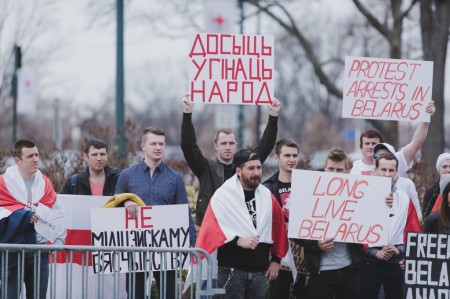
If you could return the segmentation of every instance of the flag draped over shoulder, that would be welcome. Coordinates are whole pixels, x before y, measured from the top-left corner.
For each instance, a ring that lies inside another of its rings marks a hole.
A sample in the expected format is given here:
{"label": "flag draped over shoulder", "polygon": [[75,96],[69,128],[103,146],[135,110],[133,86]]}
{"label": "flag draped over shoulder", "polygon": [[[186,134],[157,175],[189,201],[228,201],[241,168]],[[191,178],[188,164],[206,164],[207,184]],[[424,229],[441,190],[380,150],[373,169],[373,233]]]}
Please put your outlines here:
{"label": "flag draped over shoulder", "polygon": [[211,200],[205,215],[197,240],[196,247],[204,249],[209,253],[213,252],[222,245],[232,240],[237,236],[245,237],[259,235],[260,242],[264,243],[273,244],[271,248],[272,253],[281,258],[287,255],[288,245],[286,230],[283,215],[280,206],[267,188],[261,185],[255,190],[257,228],[254,227],[252,220],[244,200],[245,196],[242,186],[236,174],[233,177],[228,180],[216,191]]}
{"label": "flag draped over shoulder", "polygon": [[[0,175],[0,219],[7,217],[15,211],[23,208],[28,205],[27,198],[27,190],[24,181],[19,172],[17,165],[13,165],[7,169],[4,175]],[[59,208],[54,206],[57,197],[55,192],[49,179],[46,177],[38,170],[35,175],[35,179],[31,189],[32,193],[32,204],[37,206],[38,203],[42,203],[50,208]]]}
{"label": "flag draped over shoulder", "polygon": [[435,212],[438,211],[442,202],[442,195],[439,194],[433,207],[431,212]]}

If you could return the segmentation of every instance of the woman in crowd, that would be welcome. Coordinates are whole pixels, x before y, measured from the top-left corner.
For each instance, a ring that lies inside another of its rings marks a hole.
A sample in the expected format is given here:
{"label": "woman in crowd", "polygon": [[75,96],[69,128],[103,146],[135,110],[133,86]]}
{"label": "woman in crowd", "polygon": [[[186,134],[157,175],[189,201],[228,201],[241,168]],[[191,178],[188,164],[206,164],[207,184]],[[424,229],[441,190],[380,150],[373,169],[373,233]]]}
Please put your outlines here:
{"label": "woman in crowd", "polygon": [[450,195],[449,197],[450,190],[450,174],[445,174],[441,176],[439,186],[440,184],[440,194],[442,198],[441,202],[440,207],[436,212],[429,215],[425,220],[425,225],[424,232],[429,232],[445,234],[450,234]]}

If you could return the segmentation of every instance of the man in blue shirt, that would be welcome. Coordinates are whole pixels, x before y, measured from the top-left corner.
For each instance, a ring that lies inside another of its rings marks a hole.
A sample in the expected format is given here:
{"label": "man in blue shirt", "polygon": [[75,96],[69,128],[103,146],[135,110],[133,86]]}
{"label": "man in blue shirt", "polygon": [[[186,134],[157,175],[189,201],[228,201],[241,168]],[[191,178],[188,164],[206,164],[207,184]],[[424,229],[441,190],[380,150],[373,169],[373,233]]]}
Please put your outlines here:
{"label": "man in blue shirt", "polygon": [[[188,203],[186,192],[182,177],[179,173],[166,166],[162,161],[165,149],[165,134],[163,130],[157,127],[148,127],[143,131],[141,147],[144,152],[144,160],[138,164],[130,167],[126,169],[122,172],[116,185],[115,194],[126,193],[133,193],[139,196],[148,206],[161,205],[184,204]],[[127,275],[127,292],[129,298],[145,298],[145,287],[147,279],[143,273],[136,273],[135,278],[131,275]],[[167,298],[175,298],[176,280],[175,271],[167,271],[166,274],[165,290],[161,288],[164,284],[160,279],[160,272],[156,270],[153,274],[160,292],[165,292]],[[188,208],[189,226],[190,244],[193,248],[195,244],[196,234],[194,224]],[[138,207],[134,201],[129,200],[124,203],[130,217],[137,217]],[[131,295],[133,288],[129,283],[129,279],[133,279],[132,283],[134,286],[135,296]]]}

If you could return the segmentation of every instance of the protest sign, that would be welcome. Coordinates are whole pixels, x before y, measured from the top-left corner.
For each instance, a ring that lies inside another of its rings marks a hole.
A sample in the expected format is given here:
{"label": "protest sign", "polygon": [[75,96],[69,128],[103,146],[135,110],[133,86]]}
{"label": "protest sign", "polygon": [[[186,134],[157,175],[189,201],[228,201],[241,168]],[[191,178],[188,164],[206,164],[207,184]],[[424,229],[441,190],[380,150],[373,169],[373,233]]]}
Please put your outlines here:
{"label": "protest sign", "polygon": [[[86,259],[81,251],[74,252],[70,255],[63,251],[57,253],[57,260],[51,260],[52,265],[50,269],[55,269],[55,277],[62,277],[55,286],[54,281],[50,278],[48,289],[55,287],[55,298],[96,298],[101,291],[101,289],[106,290],[104,294],[104,298],[113,298],[114,287],[118,284],[116,278],[111,275],[103,275],[101,280],[102,284],[99,283],[99,277],[93,273],[92,260],[88,258],[87,278],[84,276],[86,272]],[[94,208],[100,208],[111,197],[103,196],[73,195],[64,195],[58,194],[58,199],[64,207],[64,217],[67,229],[67,236],[64,245],[87,246],[91,245],[91,224],[90,211]],[[125,283],[125,274],[121,274],[119,280],[120,290],[118,294],[118,298],[127,298]],[[66,279],[69,272],[72,278]],[[87,297],[83,294],[87,289]]]}
{"label": "protest sign", "polygon": [[189,66],[189,88],[192,102],[219,104],[246,104],[250,105],[271,104],[273,97],[274,49],[274,36],[262,35],[245,35],[223,34],[203,33],[190,37]]}
{"label": "protest sign", "polygon": [[336,173],[300,170],[293,170],[289,210],[290,217],[288,234],[289,238],[321,240],[332,238],[339,242],[368,244],[370,246],[383,245],[387,244],[389,224],[389,209],[384,200],[391,190],[391,182],[389,178],[373,176],[360,176]]}
{"label": "protest sign", "polygon": [[[137,218],[130,218],[125,208],[105,209],[91,209],[91,217],[92,243],[95,246],[145,247],[161,248],[166,247],[189,247],[189,234],[188,205],[164,205],[139,207]],[[111,273],[116,271],[125,272],[141,272],[151,270],[159,270],[161,266],[162,254],[138,253],[103,253],[93,253],[93,263],[94,273]],[[164,269],[176,269],[182,267],[188,262],[186,253],[166,253]]]}
{"label": "protest sign", "polygon": [[408,233],[406,245],[405,274],[405,281],[404,285],[403,298],[410,299],[416,298],[425,299],[450,298],[450,283],[449,279],[450,273],[449,269],[450,249],[450,235],[442,234]]}
{"label": "protest sign", "polygon": [[43,204],[39,203],[36,209],[35,213],[39,217],[38,221],[34,224],[36,232],[38,233],[47,240],[51,242],[55,242],[58,237],[63,234],[66,229],[66,225],[64,217],[64,212],[60,211],[56,211],[50,208]]}
{"label": "protest sign", "polygon": [[430,116],[425,110],[427,103],[431,100],[433,76],[433,62],[360,57],[345,57],[345,64],[343,102],[342,117],[353,118],[425,122],[430,122]]}

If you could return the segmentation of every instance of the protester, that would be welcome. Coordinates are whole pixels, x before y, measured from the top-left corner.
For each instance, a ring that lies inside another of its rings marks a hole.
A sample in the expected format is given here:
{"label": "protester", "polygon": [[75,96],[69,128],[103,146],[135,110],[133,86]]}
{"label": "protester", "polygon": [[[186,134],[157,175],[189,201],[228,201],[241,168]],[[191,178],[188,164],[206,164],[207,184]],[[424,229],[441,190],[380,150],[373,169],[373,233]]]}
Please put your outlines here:
{"label": "protester", "polygon": [[87,165],[82,173],[71,176],[66,182],[60,192],[60,194],[64,194],[110,196],[114,195],[115,187],[120,173],[118,169],[112,167],[107,165],[108,158],[107,147],[106,143],[101,140],[93,138],[88,141],[85,145],[83,158]]}
{"label": "protester", "polygon": [[[0,175],[0,243],[27,244],[45,244],[47,240],[43,236],[36,232],[35,225],[42,219],[35,212],[39,204],[42,204],[63,216],[63,209],[49,179],[38,170],[39,160],[39,152],[34,142],[24,139],[20,139],[13,144],[13,154],[16,165],[8,167],[4,175]],[[48,257],[48,252],[45,251],[36,256],[33,252],[24,253],[9,253],[6,260],[1,260],[2,269],[8,273],[1,272],[0,275],[6,275],[6,285],[2,286],[1,298],[20,298],[22,291],[22,280],[25,285],[26,293],[26,298],[46,298],[49,272]],[[66,236],[66,231],[63,227],[61,231],[57,230],[53,243],[62,245]]]}
{"label": "protester", "polygon": [[[197,144],[196,133],[192,121],[192,104],[190,100],[190,96],[186,95],[182,100],[183,110],[183,117],[181,129],[181,147],[185,158],[190,168],[199,181],[200,185],[197,201],[196,214],[195,222],[199,227],[202,223],[202,221],[210,200],[215,191],[228,179],[233,176],[234,172],[232,168],[233,156],[238,145],[235,132],[230,129],[220,129],[216,134],[214,141],[214,146],[218,156],[214,159],[209,159],[204,155]],[[260,142],[255,150],[263,163],[270,154],[276,141],[278,117],[281,105],[280,100],[274,99],[269,107],[270,116]]]}
{"label": "protester", "polygon": [[[374,146],[384,142],[381,133],[375,129],[369,129],[361,134],[360,139],[360,146],[362,155],[362,159],[357,160],[353,162],[353,167],[350,173],[352,174],[371,175],[374,171],[374,164],[375,160],[374,156]],[[405,176],[408,169],[411,167],[416,154],[420,149],[424,142],[427,136],[429,124],[427,121],[419,124],[410,143],[403,147],[399,152],[395,153],[398,161],[398,176]],[[430,101],[426,107],[426,112],[432,116],[435,112],[434,101]]]}
{"label": "protester", "polygon": [[[162,205],[188,204],[184,183],[181,175],[167,166],[162,161],[166,145],[165,140],[165,134],[163,130],[157,127],[148,127],[143,131],[141,147],[144,152],[144,160],[138,164],[125,169],[121,174],[117,183],[115,193],[133,193],[140,197],[147,206]],[[165,293],[166,298],[175,298],[176,282],[176,275],[175,271],[171,270],[163,274],[158,271],[153,272],[160,294]],[[127,275],[127,292],[129,298],[144,298],[148,278],[141,272],[134,275]],[[133,218],[137,217],[138,207],[137,203],[131,200],[127,200],[123,203],[128,212],[129,216]],[[196,235],[195,228],[190,212],[189,208],[187,208],[189,220],[189,229],[190,245],[194,247]],[[133,283],[135,293],[133,297],[130,287]],[[166,285],[165,289],[161,286]]]}
{"label": "protester", "polygon": [[[299,156],[299,146],[293,139],[280,139],[275,146],[275,158],[278,164],[279,168],[269,179],[265,181],[263,185],[267,187],[276,198],[282,209],[287,226],[289,219],[289,201],[291,190],[292,170],[297,167]],[[288,259],[281,259],[281,268],[278,277],[270,282],[270,298],[274,299],[277,298],[288,298],[291,290],[291,285],[296,298],[301,299],[306,298],[307,294],[307,289],[306,285],[307,277],[306,273],[302,272],[301,265],[303,258],[303,248],[297,243],[290,241]],[[293,277],[290,267],[296,267],[297,276]]]}
{"label": "protester", "polygon": [[442,198],[439,210],[429,215],[425,220],[424,232],[429,233],[450,234],[450,174],[442,174],[439,183],[440,196]]}
{"label": "protester", "polygon": [[235,153],[233,161],[233,169],[237,172],[219,188],[212,197],[204,218],[195,247],[203,248],[210,254],[217,249],[218,269],[218,288],[225,288],[226,294],[221,298],[265,298],[267,281],[272,281],[278,276],[281,258],[285,257],[288,247],[286,228],[282,211],[276,199],[267,188],[260,184],[262,169],[260,158],[254,150],[244,149]]}
{"label": "protester", "polygon": [[[412,201],[416,210],[419,220],[419,222],[422,222],[423,218],[417,191],[414,182],[410,179],[406,177],[398,176],[398,174],[394,180],[394,184],[401,190],[407,194]],[[388,153],[396,154],[395,150],[393,146],[387,143],[380,143],[374,146],[374,157],[375,159],[381,155]]]}
{"label": "protester", "polygon": [[[333,238],[318,241],[312,240],[297,240],[304,246],[305,250],[304,271],[310,272],[310,277],[308,282],[309,294],[307,298],[316,299],[350,299],[359,297],[360,277],[360,272],[363,265],[364,257],[364,250],[361,244],[334,242]],[[326,158],[323,171],[331,173],[349,173],[349,159],[345,151],[338,147],[330,149]]]}
{"label": "protester", "polygon": [[[404,279],[404,269],[401,268],[399,262],[405,257],[405,248],[407,232],[420,232],[420,227],[416,211],[410,198],[394,184],[392,184],[392,192],[393,204],[389,212],[390,219],[388,243],[382,246],[371,247],[366,250],[366,261],[361,272],[360,295],[360,299],[378,299],[381,285],[383,286],[386,299],[393,299],[402,298],[403,285]],[[398,161],[395,155],[391,153],[387,153],[378,157],[375,161],[375,175],[380,176],[389,177],[393,182],[397,174]]]}
{"label": "protester", "polygon": [[[425,191],[423,198],[423,217],[428,217],[432,212],[437,210],[440,205],[441,199],[440,195],[441,191],[440,186],[440,178],[430,187]],[[441,179],[444,174],[450,174],[450,153],[443,153],[437,157],[436,167]]]}

